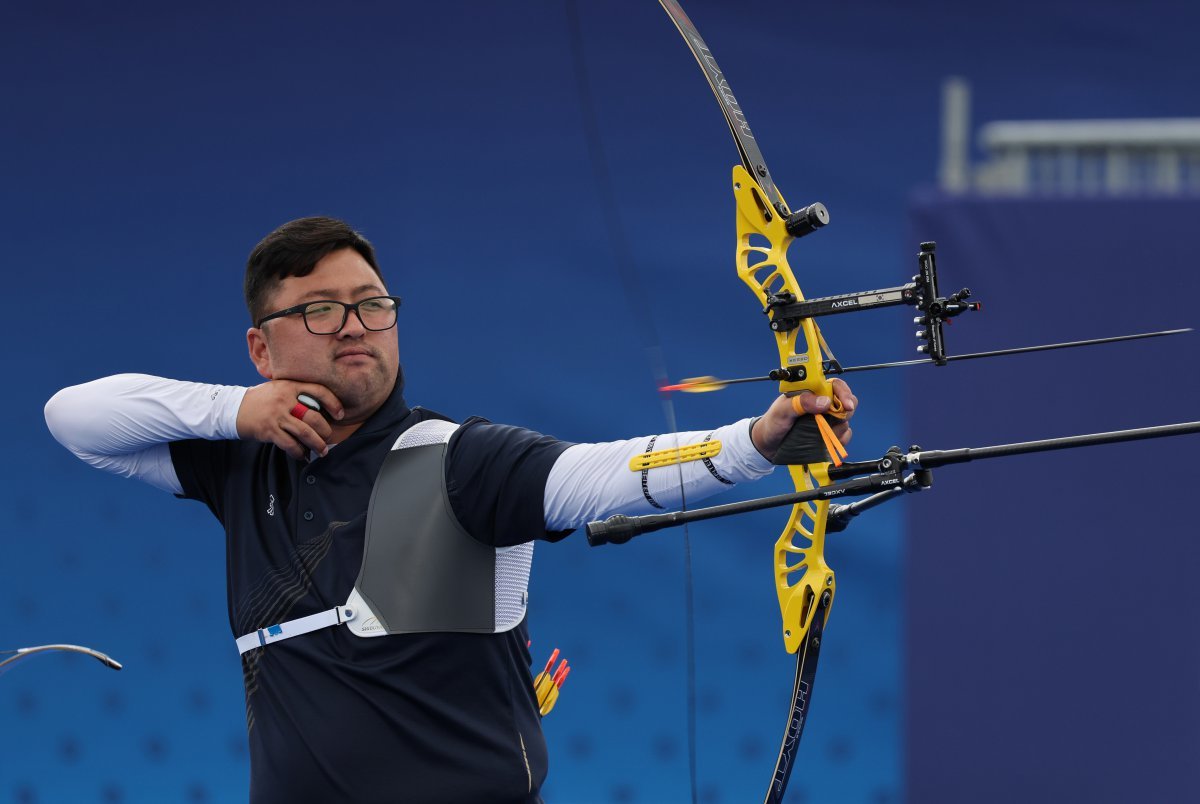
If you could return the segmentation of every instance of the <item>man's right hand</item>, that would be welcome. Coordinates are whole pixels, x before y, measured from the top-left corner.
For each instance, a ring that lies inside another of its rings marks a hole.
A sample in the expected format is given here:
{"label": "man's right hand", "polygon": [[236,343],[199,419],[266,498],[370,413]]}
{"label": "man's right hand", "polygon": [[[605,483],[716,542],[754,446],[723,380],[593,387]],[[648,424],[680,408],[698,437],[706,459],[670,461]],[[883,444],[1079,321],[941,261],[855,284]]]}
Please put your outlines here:
{"label": "man's right hand", "polygon": [[304,460],[309,450],[325,456],[333,430],[322,413],[309,409],[301,419],[290,412],[297,404],[299,394],[307,394],[317,400],[327,414],[335,420],[343,418],[344,411],[340,401],[329,389],[321,385],[283,380],[275,380],[247,389],[235,419],[239,438],[274,444],[296,460]]}

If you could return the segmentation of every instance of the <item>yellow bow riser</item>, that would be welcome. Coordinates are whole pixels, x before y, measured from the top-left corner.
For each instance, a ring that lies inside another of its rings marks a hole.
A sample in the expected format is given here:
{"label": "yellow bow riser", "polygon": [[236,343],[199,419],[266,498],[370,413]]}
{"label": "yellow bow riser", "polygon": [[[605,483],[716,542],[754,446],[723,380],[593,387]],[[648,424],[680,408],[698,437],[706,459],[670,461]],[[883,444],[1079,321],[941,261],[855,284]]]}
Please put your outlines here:
{"label": "yellow bow riser", "polygon": [[[775,547],[775,581],[781,611],[784,642],[788,653],[796,653],[809,633],[821,594],[828,591],[831,603],[835,590],[835,577],[824,557],[825,531],[829,502],[825,501],[796,505]],[[785,255],[794,238],[786,229],[784,218],[772,209],[762,188],[741,165],[733,167],[733,188],[736,205],[737,243],[736,264],[739,277],[749,286],[765,309],[771,296],[788,290],[798,301],[805,299]],[[837,405],[832,386],[822,372],[822,362],[829,354],[818,326],[808,317],[792,330],[775,332],[781,367],[804,366],[807,375],[804,380],[780,382],[780,393],[792,394],[805,390],[828,397]],[[827,463],[788,467],[796,490],[801,491],[828,484]]]}
{"label": "yellow bow riser", "polygon": [[[829,501],[820,501],[795,505],[785,528],[775,544],[774,559],[775,584],[781,612],[783,638],[786,650],[795,654],[810,631],[821,595],[828,591],[830,597],[825,616],[827,620],[836,591],[835,575],[825,560],[824,551]],[[804,490],[828,484],[827,463],[804,466],[788,466],[796,490]]]}
{"label": "yellow bow riser", "polygon": [[[795,238],[786,230],[784,218],[771,208],[762,189],[741,165],[733,167],[733,187],[736,205],[737,247],[736,266],[739,277],[747,284],[763,306],[767,307],[769,296],[788,291],[800,302],[805,298],[787,261],[787,250]],[[793,393],[808,390],[819,396],[829,396],[837,406],[832,389],[822,370],[822,361],[832,356],[814,319],[804,318],[798,327],[787,332],[775,331],[781,367],[803,366],[807,375],[806,380],[780,383],[780,393]],[[839,406],[830,411],[837,413]]]}

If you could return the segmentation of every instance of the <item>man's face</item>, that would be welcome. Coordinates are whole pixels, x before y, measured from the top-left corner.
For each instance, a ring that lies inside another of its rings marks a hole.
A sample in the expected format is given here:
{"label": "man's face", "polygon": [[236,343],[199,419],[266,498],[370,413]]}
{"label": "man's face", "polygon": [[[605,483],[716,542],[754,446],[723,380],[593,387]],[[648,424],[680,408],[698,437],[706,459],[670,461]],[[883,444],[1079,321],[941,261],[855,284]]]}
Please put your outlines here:
{"label": "man's face", "polygon": [[[332,335],[314,335],[308,331],[301,315],[288,316],[265,322],[261,328],[251,328],[247,334],[250,357],[261,375],[270,380],[288,380],[318,383],[330,389],[345,406],[344,424],[364,420],[376,411],[391,393],[397,379],[399,366],[396,328],[383,331],[366,330],[356,314],[351,311],[342,330]],[[285,278],[271,295],[265,308],[268,313],[310,301],[329,300],[353,303],[372,296],[388,295],[381,279],[359,253],[349,248],[331,253],[320,260],[308,276]]]}

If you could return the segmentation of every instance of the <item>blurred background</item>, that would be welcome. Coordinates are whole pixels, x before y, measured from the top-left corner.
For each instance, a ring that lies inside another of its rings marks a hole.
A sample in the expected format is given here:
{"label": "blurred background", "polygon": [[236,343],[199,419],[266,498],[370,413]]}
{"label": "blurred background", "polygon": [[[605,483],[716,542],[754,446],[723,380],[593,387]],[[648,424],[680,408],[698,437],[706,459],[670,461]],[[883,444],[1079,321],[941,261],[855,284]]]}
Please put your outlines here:
{"label": "blurred background", "polygon": [[[0,650],[58,641],[91,645],[126,663],[118,674],[80,656],[23,659],[0,676],[0,802],[219,802],[245,799],[248,775],[240,669],[225,610],[221,529],[201,506],[86,468],[48,436],[40,410],[58,388],[120,371],[248,385],[259,381],[245,355],[241,275],[248,250],[278,223],[311,213],[345,217],[375,242],[391,289],[404,297],[399,333],[410,404],[537,429],[571,441],[598,441],[666,430],[640,320],[649,311],[669,376],[764,374],[776,351],[757,304],[733,274],[732,141],[696,63],[657,2],[579,2],[575,37],[563,1],[441,3],[26,4],[6,9],[0,31],[0,234],[14,320],[4,358],[10,458],[3,467]],[[809,296],[902,285],[914,273],[918,242],[936,239],[944,292],[969,285],[985,307],[948,328],[951,353],[1195,325],[1195,222],[1200,216],[1199,58],[1194,46],[1200,7],[1180,2],[839,3],[689,2],[685,6],[735,89],[777,183],[792,206],[824,201],[833,223],[791,249],[791,262]],[[1193,438],[942,469],[931,492],[864,515],[828,549],[840,580],[789,802],[1185,801],[1200,797],[1200,650],[1195,646],[1197,531],[1187,500],[1196,477]],[[535,663],[559,646],[574,670],[545,726],[552,756],[547,802],[688,801],[683,534],[666,531],[619,548],[589,549],[581,535],[537,549],[529,615]],[[856,375],[855,458],[877,455],[891,445],[972,446],[1200,418],[1195,336],[1093,349]],[[701,802],[753,802],[764,793],[787,715],[794,660],[784,652],[771,576],[772,546],[786,519],[780,510],[690,528],[696,607],[698,794]],[[826,318],[822,328],[844,365],[915,358],[910,309]],[[768,386],[677,399],[680,428],[703,429],[762,412],[773,395]],[[602,196],[607,181],[639,282],[624,288]],[[784,491],[783,475],[725,496],[728,500]],[[591,115],[606,167],[598,181],[584,121]]]}

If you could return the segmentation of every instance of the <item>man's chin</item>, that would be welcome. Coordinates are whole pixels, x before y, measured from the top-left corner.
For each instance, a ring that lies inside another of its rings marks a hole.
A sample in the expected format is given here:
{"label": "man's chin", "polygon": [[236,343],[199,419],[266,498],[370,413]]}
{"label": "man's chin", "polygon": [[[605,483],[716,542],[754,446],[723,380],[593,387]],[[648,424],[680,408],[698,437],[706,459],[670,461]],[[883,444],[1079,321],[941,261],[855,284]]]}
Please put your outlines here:
{"label": "man's chin", "polygon": [[346,413],[346,419],[365,419],[374,413],[389,397],[395,385],[395,379],[387,377],[382,371],[373,371],[366,372],[346,372],[335,378],[331,378],[326,384],[341,402]]}

